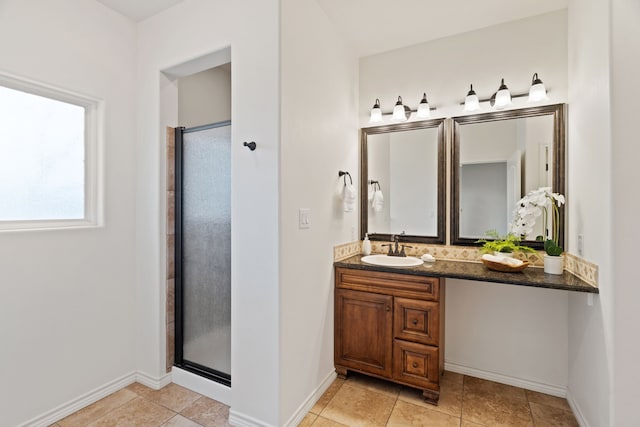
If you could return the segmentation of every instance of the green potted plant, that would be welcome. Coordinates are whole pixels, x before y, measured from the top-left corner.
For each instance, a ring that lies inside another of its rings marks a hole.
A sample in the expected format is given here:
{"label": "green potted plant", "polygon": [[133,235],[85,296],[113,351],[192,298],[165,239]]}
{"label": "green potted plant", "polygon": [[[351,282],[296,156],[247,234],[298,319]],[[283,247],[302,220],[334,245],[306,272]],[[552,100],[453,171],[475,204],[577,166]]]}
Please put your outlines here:
{"label": "green potted plant", "polygon": [[565,197],[561,194],[552,192],[550,187],[542,187],[529,193],[518,202],[514,221],[511,229],[514,234],[518,236],[526,236],[532,233],[537,218],[542,216],[543,222],[543,231],[544,235],[537,236],[535,240],[544,241],[544,249],[546,253],[544,257],[544,269],[545,273],[554,274],[562,274],[564,261],[562,256],[563,248],[559,246],[560,216],[560,208],[565,202]]}
{"label": "green potted plant", "polygon": [[498,255],[509,256],[518,251],[523,252],[535,253],[534,249],[520,244],[520,239],[516,234],[510,233],[502,237],[496,230],[490,230],[485,233],[492,240],[484,239],[477,240],[477,243],[484,243],[480,250],[482,253],[486,253]]}

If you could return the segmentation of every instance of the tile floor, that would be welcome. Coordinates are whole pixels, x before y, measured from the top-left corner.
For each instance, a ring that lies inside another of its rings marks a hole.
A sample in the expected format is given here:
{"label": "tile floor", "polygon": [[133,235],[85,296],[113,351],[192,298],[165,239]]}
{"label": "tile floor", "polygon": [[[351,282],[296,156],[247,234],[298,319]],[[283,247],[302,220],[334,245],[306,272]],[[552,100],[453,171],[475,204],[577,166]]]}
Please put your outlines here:
{"label": "tile floor", "polygon": [[53,427],[117,427],[223,427],[230,426],[227,421],[229,409],[226,405],[174,384],[170,384],[159,390],[154,390],[138,383],[134,383],[57,422]]}
{"label": "tile floor", "polygon": [[[516,427],[574,427],[578,425],[565,399],[543,394],[450,372],[446,372],[442,379],[440,400],[438,407],[423,402],[420,391],[360,375],[350,374],[347,380],[336,379],[298,426],[302,427],[327,427],[344,426],[353,427],[418,426],[495,427],[505,426]],[[169,385],[160,390],[154,390],[139,384],[135,383],[81,410],[58,422],[55,427],[93,426],[178,427],[211,427],[228,426],[228,407],[220,403],[174,384]]]}

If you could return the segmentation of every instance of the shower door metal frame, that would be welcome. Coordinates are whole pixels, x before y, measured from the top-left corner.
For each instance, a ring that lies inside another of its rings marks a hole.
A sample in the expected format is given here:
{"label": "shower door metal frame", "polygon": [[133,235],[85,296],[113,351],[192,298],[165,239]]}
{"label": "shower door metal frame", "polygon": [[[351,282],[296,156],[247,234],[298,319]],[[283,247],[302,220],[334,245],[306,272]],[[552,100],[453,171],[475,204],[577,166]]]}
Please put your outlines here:
{"label": "shower door metal frame", "polygon": [[174,349],[175,353],[174,364],[177,367],[217,382],[227,386],[231,386],[231,376],[227,374],[191,361],[185,360],[183,350],[183,329],[184,325],[183,288],[182,249],[183,238],[182,227],[182,207],[183,141],[183,134],[232,125],[230,120],[211,124],[189,128],[181,127],[176,128],[175,137],[175,242],[174,246],[175,292],[175,330]]}

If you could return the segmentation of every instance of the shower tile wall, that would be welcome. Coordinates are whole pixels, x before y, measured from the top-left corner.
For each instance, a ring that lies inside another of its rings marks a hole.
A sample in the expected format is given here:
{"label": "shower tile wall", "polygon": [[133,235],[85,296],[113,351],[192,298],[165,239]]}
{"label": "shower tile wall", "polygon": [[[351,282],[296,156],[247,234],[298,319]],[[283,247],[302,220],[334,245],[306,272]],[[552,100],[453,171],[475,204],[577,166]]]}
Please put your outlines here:
{"label": "shower tile wall", "polygon": [[166,139],[166,145],[167,161],[166,168],[167,172],[166,183],[167,192],[166,197],[167,202],[166,257],[167,270],[166,295],[166,373],[170,372],[174,362],[174,350],[175,318],[174,313],[175,275],[174,252],[175,214],[175,129],[167,126]]}

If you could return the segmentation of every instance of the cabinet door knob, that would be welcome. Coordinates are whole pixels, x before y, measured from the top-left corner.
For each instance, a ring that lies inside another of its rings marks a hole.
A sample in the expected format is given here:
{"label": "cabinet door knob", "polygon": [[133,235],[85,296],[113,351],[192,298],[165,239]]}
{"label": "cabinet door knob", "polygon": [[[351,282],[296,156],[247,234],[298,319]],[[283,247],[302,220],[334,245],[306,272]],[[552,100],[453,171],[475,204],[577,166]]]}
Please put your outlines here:
{"label": "cabinet door knob", "polygon": [[418,321],[417,319],[413,319],[412,322],[413,325],[417,325]]}
{"label": "cabinet door knob", "polygon": [[417,368],[418,366],[418,364],[414,362],[412,366],[414,367],[412,368]]}
{"label": "cabinet door knob", "polygon": [[386,311],[390,311],[391,310],[390,306],[386,306]]}

